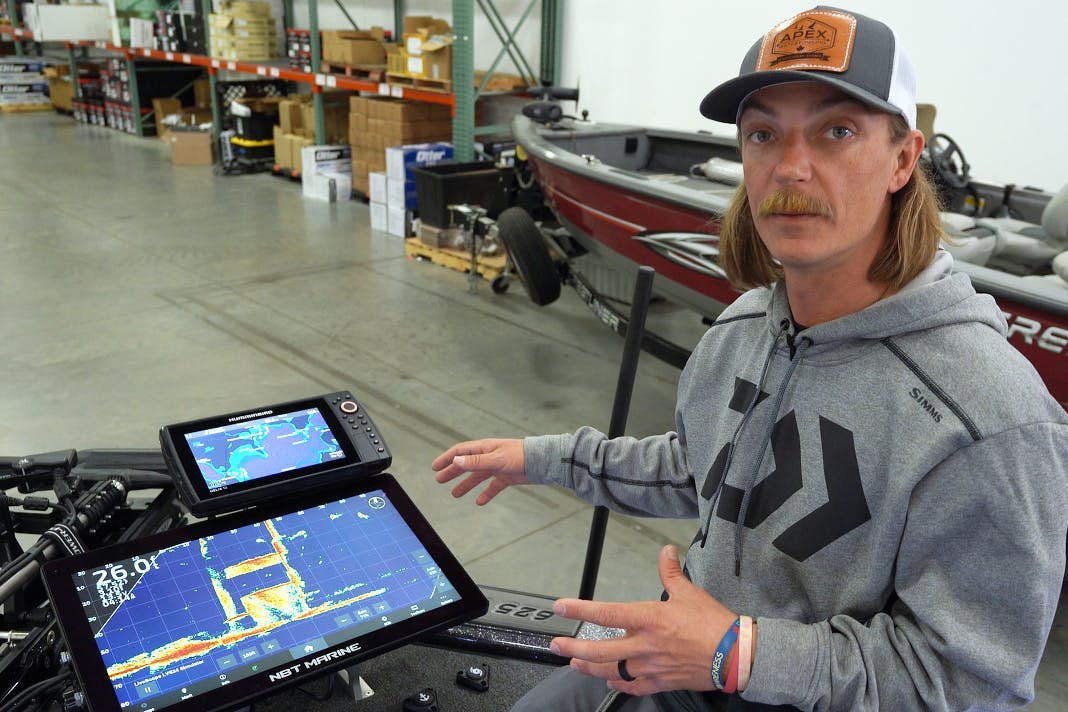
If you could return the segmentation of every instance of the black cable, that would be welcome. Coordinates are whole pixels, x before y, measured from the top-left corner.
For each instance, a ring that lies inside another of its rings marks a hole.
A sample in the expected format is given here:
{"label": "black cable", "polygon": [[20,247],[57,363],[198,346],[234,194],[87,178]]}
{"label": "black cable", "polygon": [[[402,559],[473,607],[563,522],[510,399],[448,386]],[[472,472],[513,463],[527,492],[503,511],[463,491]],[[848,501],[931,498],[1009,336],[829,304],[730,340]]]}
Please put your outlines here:
{"label": "black cable", "polygon": [[71,677],[71,671],[67,663],[60,667],[61,672],[54,676],[40,681],[26,688],[9,701],[3,703],[2,708],[5,712],[17,712],[40,695],[52,694],[61,689]]}

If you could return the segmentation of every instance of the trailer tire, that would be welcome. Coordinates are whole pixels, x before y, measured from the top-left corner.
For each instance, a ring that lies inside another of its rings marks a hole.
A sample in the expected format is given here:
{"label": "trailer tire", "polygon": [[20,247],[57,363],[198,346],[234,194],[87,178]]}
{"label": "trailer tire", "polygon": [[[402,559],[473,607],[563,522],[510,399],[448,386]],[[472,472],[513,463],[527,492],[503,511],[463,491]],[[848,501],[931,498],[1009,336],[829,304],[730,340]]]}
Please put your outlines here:
{"label": "trailer tire", "polygon": [[561,291],[561,282],[558,270],[549,253],[547,245],[539,228],[531,217],[523,208],[512,207],[502,211],[497,220],[499,235],[530,299],[537,305],[542,306],[550,304],[559,298]]}

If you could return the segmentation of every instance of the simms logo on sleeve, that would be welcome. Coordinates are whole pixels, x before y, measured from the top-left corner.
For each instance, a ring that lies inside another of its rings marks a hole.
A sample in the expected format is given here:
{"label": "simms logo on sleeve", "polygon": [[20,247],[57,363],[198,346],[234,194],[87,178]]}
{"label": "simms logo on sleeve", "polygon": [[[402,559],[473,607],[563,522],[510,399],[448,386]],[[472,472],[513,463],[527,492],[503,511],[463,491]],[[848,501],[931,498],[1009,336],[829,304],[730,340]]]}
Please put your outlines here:
{"label": "simms logo on sleeve", "polygon": [[856,20],[853,16],[840,12],[816,10],[804,13],[782,23],[771,30],[764,38],[755,71],[778,70],[816,70],[842,73],[848,69],[854,44],[856,25]]}

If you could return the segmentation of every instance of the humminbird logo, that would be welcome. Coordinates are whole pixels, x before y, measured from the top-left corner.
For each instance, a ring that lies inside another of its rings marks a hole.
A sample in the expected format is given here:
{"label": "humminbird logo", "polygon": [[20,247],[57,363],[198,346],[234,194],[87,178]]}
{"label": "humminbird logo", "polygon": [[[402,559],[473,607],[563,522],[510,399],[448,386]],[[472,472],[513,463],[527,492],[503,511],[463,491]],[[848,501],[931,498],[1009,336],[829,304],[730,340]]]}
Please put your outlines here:
{"label": "humminbird logo", "polygon": [[347,655],[361,651],[361,645],[358,643],[354,643],[346,647],[340,648],[287,668],[285,668],[269,675],[269,682],[277,682],[288,678],[305,670],[314,668],[324,663],[339,659]]}
{"label": "humminbird logo", "polygon": [[316,161],[333,160],[339,159],[343,157],[342,151],[338,150],[324,150],[315,152],[315,157]]}
{"label": "humminbird logo", "polygon": [[238,416],[232,417],[228,419],[228,422],[237,422],[249,419],[271,415],[273,414],[273,410],[266,410]]}

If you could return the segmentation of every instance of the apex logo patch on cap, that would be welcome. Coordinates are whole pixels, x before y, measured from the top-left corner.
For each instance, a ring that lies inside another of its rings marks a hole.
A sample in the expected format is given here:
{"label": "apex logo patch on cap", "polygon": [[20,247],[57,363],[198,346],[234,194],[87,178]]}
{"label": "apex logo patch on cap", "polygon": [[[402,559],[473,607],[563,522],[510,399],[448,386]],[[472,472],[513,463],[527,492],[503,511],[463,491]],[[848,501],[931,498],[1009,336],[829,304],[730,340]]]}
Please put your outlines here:
{"label": "apex logo patch on cap", "polygon": [[856,30],[856,18],[845,13],[822,10],[810,10],[779,24],[765,35],[757,61],[755,71],[780,70],[815,70],[837,72],[844,72],[848,69],[853,50]]}

